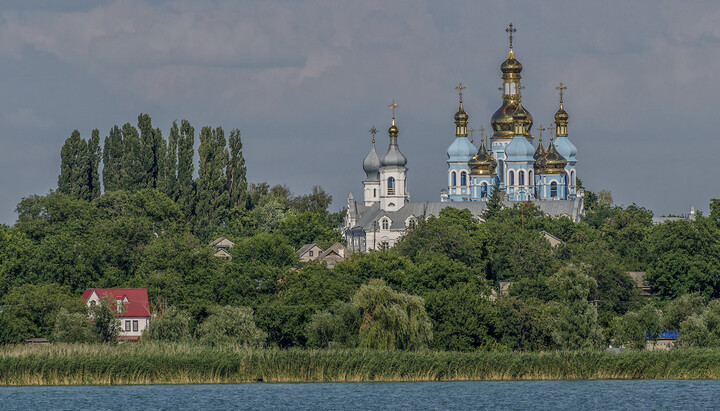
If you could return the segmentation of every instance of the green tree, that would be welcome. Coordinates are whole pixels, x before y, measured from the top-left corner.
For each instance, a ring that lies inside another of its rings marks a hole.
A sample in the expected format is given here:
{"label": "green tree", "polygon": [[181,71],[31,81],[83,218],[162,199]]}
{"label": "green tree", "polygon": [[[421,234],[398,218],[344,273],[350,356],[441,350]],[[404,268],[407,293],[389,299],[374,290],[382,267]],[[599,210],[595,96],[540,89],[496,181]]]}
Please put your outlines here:
{"label": "green tree", "polygon": [[173,122],[168,140],[168,144],[166,150],[165,149],[166,156],[163,163],[162,173],[158,183],[159,189],[175,201],[178,199],[178,179],[177,175],[178,167],[178,158],[179,128],[176,121]]}
{"label": "green tree", "polygon": [[307,342],[307,346],[320,348],[331,347],[340,347],[351,348],[357,346],[358,342],[360,326],[362,319],[359,308],[350,303],[338,301],[328,310],[321,310],[312,315],[311,320],[306,324]]}
{"label": "green tree", "polygon": [[88,343],[97,342],[99,337],[96,329],[87,312],[70,312],[66,309],[62,307],[57,314],[52,337],[54,342],[75,343]]}
{"label": "green tree", "polygon": [[110,344],[116,343],[117,339],[120,334],[121,330],[120,322],[117,317],[118,310],[122,311],[122,307],[112,306],[116,303],[109,299],[107,295],[101,297],[100,304],[93,305],[89,307],[88,311],[93,322],[100,342]]}
{"label": "green tree", "polygon": [[140,131],[140,148],[141,146],[140,165],[144,173],[141,184],[141,188],[158,188],[158,182],[164,171],[164,167],[166,144],[159,129],[154,129],[152,125],[152,121],[149,115],[141,113],[138,117],[138,128]]}
{"label": "green tree", "polygon": [[105,139],[104,143],[103,158],[103,184],[106,191],[113,191],[123,189],[123,162],[124,146],[121,129],[116,125],[111,130],[109,134]]}
{"label": "green tree", "polygon": [[255,326],[252,309],[247,307],[240,307],[224,306],[211,309],[211,315],[199,326],[197,331],[200,338],[201,343],[214,346],[231,345],[255,347],[261,347],[265,345],[267,334]]}
{"label": "green tree", "polygon": [[305,244],[313,243],[317,243],[325,249],[341,239],[341,234],[326,214],[306,211],[298,213],[288,213],[284,219],[280,222],[277,232],[287,237],[293,247],[298,248]]}
{"label": "green tree", "polygon": [[311,194],[292,198],[290,201],[291,208],[292,207],[300,212],[308,212],[324,214],[329,206],[332,202],[332,196],[328,194],[319,186],[314,186]]}
{"label": "green tree", "polygon": [[237,244],[231,251],[234,260],[251,263],[265,264],[276,267],[286,267],[295,264],[297,260],[294,250],[285,237],[275,234],[261,233],[249,238],[248,238]]}
{"label": "green tree", "polygon": [[125,123],[122,128],[123,154],[121,163],[123,171],[122,174],[122,188],[132,192],[147,187],[144,183],[145,175],[145,170],[143,166],[142,154],[142,147],[137,129],[129,123]]}
{"label": "green tree", "polygon": [[424,301],[422,297],[397,292],[385,284],[384,280],[376,279],[363,286],[356,292],[352,299],[352,303],[360,309],[362,318],[359,336],[360,340],[359,345],[365,348],[415,350],[425,348],[430,344],[433,338],[431,322],[425,310]]}
{"label": "green tree", "polygon": [[88,186],[84,198],[89,201],[98,197],[101,195],[101,189],[99,173],[99,166],[102,156],[102,152],[100,146],[99,129],[93,129],[91,138],[87,143],[87,159],[86,172],[88,173],[87,178],[87,182]]}
{"label": "green tree", "polygon": [[247,193],[247,180],[246,176],[247,170],[244,157],[242,151],[243,146],[239,129],[233,129],[230,134],[229,141],[229,159],[226,174],[228,182],[228,189],[230,200],[230,208],[245,208]]}
{"label": "green tree", "polygon": [[163,341],[178,342],[187,341],[190,337],[189,327],[190,317],[185,313],[173,306],[166,309],[162,314],[153,320],[143,334],[143,338],[147,338],[154,341]]}
{"label": "green tree", "polygon": [[621,316],[616,317],[611,321],[610,330],[613,342],[616,346],[623,345],[630,348],[639,349],[645,349],[647,339],[657,339],[662,331],[661,322],[661,312],[651,304],[647,304],[640,309],[641,310],[628,312]]}
{"label": "green tree", "polygon": [[65,194],[81,199],[88,199],[87,191],[89,190],[88,171],[88,147],[87,142],[82,139],[78,130],[74,130],[69,138],[65,142],[61,150],[61,172],[58,179],[58,191]]}
{"label": "green tree", "polygon": [[182,119],[180,129],[180,135],[178,143],[178,173],[177,190],[178,202],[185,215],[188,219],[194,215],[195,203],[195,184],[193,179],[194,169],[193,161],[194,153],[194,130],[189,121]]}
{"label": "green tree", "polygon": [[197,203],[195,213],[195,234],[206,240],[214,230],[226,217],[229,204],[228,181],[225,173],[228,165],[228,153],[223,130],[219,127],[215,129],[208,127],[203,127],[200,136],[200,145],[198,151],[200,162],[199,172],[197,182]]}

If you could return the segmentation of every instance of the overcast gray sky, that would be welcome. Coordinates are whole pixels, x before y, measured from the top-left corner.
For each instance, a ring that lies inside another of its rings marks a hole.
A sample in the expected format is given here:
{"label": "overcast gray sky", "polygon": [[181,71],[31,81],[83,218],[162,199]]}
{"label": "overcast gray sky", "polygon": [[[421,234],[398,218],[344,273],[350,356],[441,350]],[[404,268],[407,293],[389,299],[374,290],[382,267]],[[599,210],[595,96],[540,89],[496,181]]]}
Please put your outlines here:
{"label": "overcast gray sky", "polygon": [[656,215],[687,213],[692,206],[705,211],[711,198],[720,196],[717,167],[720,144],[717,131],[720,53],[720,1],[417,1],[177,1],[3,0],[0,15],[0,223],[12,224],[16,220],[15,207],[23,196],[47,193],[57,185],[61,144],[77,128],[86,139],[96,127],[104,138],[113,124],[136,123],[138,113],[148,113],[166,137],[172,120],[186,118],[197,128],[208,125],[241,129],[249,181],[288,185],[295,194],[309,193],[313,185],[320,185],[334,196],[333,212],[341,207],[349,192],[361,196],[362,160],[370,148],[369,128],[376,125],[379,152],[386,150],[391,99],[398,101],[399,146],[408,159],[408,183],[412,201],[437,201],[446,179],[446,149],[454,137],[453,115],[457,107],[456,83],[463,81],[471,126],[490,128],[490,116],[500,104],[500,65],[507,53],[506,25],[511,22],[516,26],[515,51],[523,66],[524,104],[537,124],[550,125],[557,106],[557,82],[566,83],[565,106],[570,115],[569,136],[578,148],[578,175],[590,190],[610,189],[617,204],[637,203],[654,211]]}

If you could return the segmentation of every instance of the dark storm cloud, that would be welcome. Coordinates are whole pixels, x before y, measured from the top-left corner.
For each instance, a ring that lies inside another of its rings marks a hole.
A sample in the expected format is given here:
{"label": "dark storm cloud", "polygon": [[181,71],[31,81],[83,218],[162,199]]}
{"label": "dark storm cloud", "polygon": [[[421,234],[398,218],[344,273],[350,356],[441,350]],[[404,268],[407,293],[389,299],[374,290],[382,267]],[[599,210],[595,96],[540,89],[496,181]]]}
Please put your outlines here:
{"label": "dark storm cloud", "polygon": [[[459,80],[468,86],[464,97],[472,126],[489,128],[490,117],[499,104],[499,66],[507,52],[506,24],[512,21],[518,29],[515,53],[524,66],[524,103],[539,124],[548,126],[557,107],[556,83],[567,83],[566,107],[570,114],[570,137],[578,147],[579,175],[592,190],[610,189],[619,204],[639,203],[660,214],[687,212],[692,204],[703,210],[720,185],[711,175],[715,155],[720,149],[714,128],[715,97],[720,91],[715,68],[720,62],[720,5],[713,2],[637,2],[615,1],[596,2],[326,1],[266,1],[253,3],[230,1],[3,2],[0,11],[1,127],[5,133],[0,141],[0,222],[13,223],[13,208],[22,196],[45,193],[56,185],[61,144],[76,127],[86,138],[96,126],[105,136],[112,125],[135,121],[138,112],[150,112],[156,125],[167,131],[173,119],[188,118],[195,126],[212,125],[242,129],[250,180],[286,184],[300,194],[319,184],[333,194],[338,209],[350,191],[361,194],[361,161],[369,149],[369,126],[385,130],[389,124],[388,104],[394,97],[398,103],[399,144],[409,161],[409,186],[413,201],[436,200],[445,180],[445,150],[454,136],[452,117],[458,101],[453,89]],[[386,148],[386,136],[378,135],[379,150]]]}

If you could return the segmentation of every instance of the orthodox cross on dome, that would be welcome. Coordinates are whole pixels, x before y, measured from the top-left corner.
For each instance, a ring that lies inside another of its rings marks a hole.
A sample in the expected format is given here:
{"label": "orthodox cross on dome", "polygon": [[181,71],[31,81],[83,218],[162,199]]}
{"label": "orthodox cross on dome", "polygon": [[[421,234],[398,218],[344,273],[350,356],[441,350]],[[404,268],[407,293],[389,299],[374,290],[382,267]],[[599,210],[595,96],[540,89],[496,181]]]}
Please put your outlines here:
{"label": "orthodox cross on dome", "polygon": [[373,145],[375,142],[375,134],[377,133],[377,129],[373,126],[369,131],[372,136],[373,136],[372,141]]}
{"label": "orthodox cross on dome", "polygon": [[560,82],[558,87],[556,87],[556,90],[559,90],[560,102],[561,105],[563,102],[563,92],[568,88],[561,82]]}
{"label": "orthodox cross on dome", "polygon": [[391,108],[392,114],[393,121],[395,118],[395,110],[398,106],[397,102],[396,104],[393,98],[393,100],[392,103],[387,107]]}
{"label": "orthodox cross on dome", "polygon": [[554,129],[551,127],[550,127],[546,129],[550,134],[550,138],[552,142],[553,137],[553,133]]}
{"label": "orthodox cross on dome", "polygon": [[539,125],[538,125],[537,129],[539,133],[539,138],[541,141],[542,137],[542,132],[547,129],[545,129],[541,124]]}
{"label": "orthodox cross on dome", "polygon": [[484,132],[487,130],[481,125],[478,130],[481,132],[481,141],[484,141]]}
{"label": "orthodox cross on dome", "polygon": [[471,128],[469,129],[470,135],[470,142],[473,143],[474,141],[474,140],[473,136],[475,131],[479,131],[479,129]]}
{"label": "orthodox cross on dome", "polygon": [[462,99],[463,94],[463,90],[467,88],[468,87],[463,86],[462,82],[460,82],[458,86],[455,87],[456,90],[459,90],[459,99],[461,104],[463,101],[463,97]]}
{"label": "orthodox cross on dome", "polygon": [[510,23],[508,28],[505,30],[508,34],[509,32],[509,48],[512,49],[513,47],[513,35],[517,30],[514,28],[512,23]]}

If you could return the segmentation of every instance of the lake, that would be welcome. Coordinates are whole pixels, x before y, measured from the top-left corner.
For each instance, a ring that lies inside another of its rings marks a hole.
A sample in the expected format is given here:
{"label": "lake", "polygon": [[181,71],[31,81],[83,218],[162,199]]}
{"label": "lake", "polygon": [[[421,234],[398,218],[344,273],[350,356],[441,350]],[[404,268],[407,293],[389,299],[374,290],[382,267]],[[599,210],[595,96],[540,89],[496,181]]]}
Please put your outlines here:
{"label": "lake", "polygon": [[267,409],[320,410],[355,409],[426,409],[430,410],[511,409],[554,409],[578,410],[595,409],[627,410],[648,409],[712,409],[720,406],[720,380],[595,380],[591,381],[521,381],[499,382],[335,383],[314,383],[294,384],[272,383],[211,385],[83,386],[9,387],[0,387],[0,409],[7,410],[74,410],[79,409],[156,410]]}

